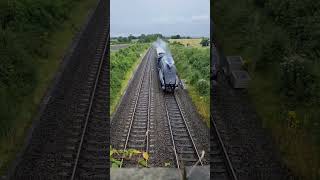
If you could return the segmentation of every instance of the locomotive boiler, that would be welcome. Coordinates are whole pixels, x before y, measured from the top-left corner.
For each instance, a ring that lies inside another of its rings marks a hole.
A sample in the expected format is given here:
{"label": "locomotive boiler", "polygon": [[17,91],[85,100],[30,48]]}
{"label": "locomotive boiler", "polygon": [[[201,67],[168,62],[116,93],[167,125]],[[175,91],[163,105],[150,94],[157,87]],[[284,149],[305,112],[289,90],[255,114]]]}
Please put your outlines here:
{"label": "locomotive boiler", "polygon": [[159,76],[161,87],[165,92],[174,92],[175,88],[178,87],[178,81],[176,69],[172,56],[165,54],[158,60],[158,66]]}

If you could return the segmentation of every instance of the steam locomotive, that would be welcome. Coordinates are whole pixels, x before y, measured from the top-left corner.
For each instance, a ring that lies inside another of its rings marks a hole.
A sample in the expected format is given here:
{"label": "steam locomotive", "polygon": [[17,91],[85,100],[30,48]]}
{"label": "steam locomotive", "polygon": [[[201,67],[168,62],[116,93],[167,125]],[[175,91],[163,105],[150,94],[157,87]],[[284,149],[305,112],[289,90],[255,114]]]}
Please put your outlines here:
{"label": "steam locomotive", "polygon": [[162,48],[158,47],[157,49],[156,47],[157,55],[157,63],[159,74],[159,76],[161,87],[165,92],[173,92],[178,85],[178,80],[176,73],[176,68],[174,64],[174,61],[171,55],[165,53],[165,52]]}

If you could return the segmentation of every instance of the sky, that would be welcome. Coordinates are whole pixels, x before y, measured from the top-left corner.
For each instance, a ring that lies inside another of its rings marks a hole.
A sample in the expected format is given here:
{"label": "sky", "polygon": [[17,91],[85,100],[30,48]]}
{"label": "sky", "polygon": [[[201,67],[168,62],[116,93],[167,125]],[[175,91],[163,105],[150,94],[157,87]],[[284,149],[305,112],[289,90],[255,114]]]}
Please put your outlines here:
{"label": "sky", "polygon": [[166,36],[179,34],[183,36],[200,37],[209,37],[210,33],[210,0],[110,0],[110,22],[111,36],[127,36],[130,34],[136,35],[160,33]]}

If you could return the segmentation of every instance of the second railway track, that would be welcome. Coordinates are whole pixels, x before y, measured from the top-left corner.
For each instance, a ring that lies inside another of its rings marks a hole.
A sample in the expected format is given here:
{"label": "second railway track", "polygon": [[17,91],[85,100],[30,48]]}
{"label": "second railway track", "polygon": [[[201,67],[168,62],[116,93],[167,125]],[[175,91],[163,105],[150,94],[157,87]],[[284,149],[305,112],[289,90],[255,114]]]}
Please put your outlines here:
{"label": "second railway track", "polygon": [[178,97],[174,94],[164,94],[165,104],[166,113],[170,132],[175,158],[176,167],[180,169],[182,162],[184,166],[191,166],[198,162],[201,166],[203,165],[201,157],[197,148],[195,144],[189,128],[179,102]]}
{"label": "second railway track", "polygon": [[[237,176],[235,173],[232,163],[226,150],[218,129],[216,125],[216,121],[219,117],[220,118],[216,108],[217,108],[218,104],[217,103],[217,86],[220,86],[219,85],[212,83],[211,96],[212,102],[211,107],[210,130],[210,176],[212,179],[227,180],[237,180]],[[212,60],[216,65],[220,64],[218,61],[216,46],[214,42],[214,37],[213,39],[212,48],[212,53],[216,53],[217,54],[212,54]]]}
{"label": "second railway track", "polygon": [[[151,105],[153,101],[152,98],[151,85],[152,87],[152,74],[150,55],[152,49],[149,49],[146,56],[147,60],[146,64],[144,64],[142,75],[139,81],[138,88],[131,103],[131,107],[128,119],[126,123],[126,132],[124,136],[123,146],[123,150],[134,149],[145,152],[150,153],[150,137],[149,133],[150,133],[151,119],[150,115]],[[123,158],[121,158],[121,163],[120,167],[127,166],[125,167],[131,166],[135,166],[137,163],[133,160],[126,160]]]}
{"label": "second railway track", "polygon": [[107,24],[99,37],[103,37],[100,40],[99,45],[96,51],[96,55],[92,62],[91,68],[87,85],[88,90],[90,93],[83,94],[83,109],[82,113],[79,113],[79,117],[73,120],[73,126],[69,130],[68,145],[63,156],[64,156],[64,160],[61,165],[64,168],[60,174],[63,177],[72,179],[87,178],[108,178],[107,168],[109,168],[108,146],[109,140],[108,125],[104,107],[108,96],[108,62],[109,32]]}
{"label": "second railway track", "polygon": [[219,133],[216,126],[215,122],[211,119],[211,128],[212,128],[210,136],[210,166],[211,172],[210,170],[210,175],[212,179],[227,180],[237,180],[237,177],[233,168],[233,166],[230,160]]}

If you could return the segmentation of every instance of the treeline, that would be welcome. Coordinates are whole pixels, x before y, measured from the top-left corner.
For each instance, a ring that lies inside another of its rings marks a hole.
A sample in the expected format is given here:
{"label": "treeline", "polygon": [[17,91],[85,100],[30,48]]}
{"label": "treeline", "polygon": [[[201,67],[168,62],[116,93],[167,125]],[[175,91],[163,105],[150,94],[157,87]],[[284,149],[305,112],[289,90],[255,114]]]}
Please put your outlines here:
{"label": "treeline", "polygon": [[151,34],[145,35],[147,34],[142,34],[139,36],[135,36],[131,34],[127,37],[123,37],[121,36],[117,37],[113,37],[112,40],[113,40],[112,42],[116,44],[119,43],[129,43],[133,41],[135,41],[141,43],[149,43],[153,42],[157,40],[157,38],[165,39],[165,37],[161,34]]}
{"label": "treeline", "polygon": [[[303,0],[297,1],[283,0],[279,1],[275,0],[255,0],[255,5],[263,9],[266,15],[271,18],[274,23],[282,29],[282,33],[278,32],[273,38],[268,46],[272,46],[268,55],[270,55],[275,52],[277,57],[272,56],[268,59],[280,60],[281,89],[286,95],[294,100],[302,100],[309,101],[313,99],[315,100],[319,98],[320,59],[320,8],[320,1],[314,0]],[[315,69],[314,66],[318,66]]]}
{"label": "treeline", "polygon": [[191,39],[191,37],[189,36],[182,36],[178,34],[179,35],[174,35],[169,38],[173,39]]}
{"label": "treeline", "polygon": [[272,18],[273,22],[284,29],[290,41],[290,48],[296,52],[300,54],[305,54],[311,60],[317,60],[320,55],[320,28],[320,1],[314,0],[303,0],[297,1],[283,0],[279,1],[275,0],[255,0],[255,6],[262,8],[269,17]]}
{"label": "treeline", "polygon": [[16,0],[14,1],[0,0],[0,122],[1,132],[7,132],[11,122],[19,111],[20,104],[26,97],[31,95],[37,83],[38,76],[37,71],[37,65],[40,63],[38,59],[44,58],[48,55],[46,46],[49,44],[48,39],[51,32],[58,28],[60,24],[66,20],[70,9],[77,1],[73,0],[56,0],[52,1],[34,0]]}
{"label": "treeline", "polygon": [[182,36],[178,34],[179,35],[175,35],[167,37],[166,37],[161,34],[142,34],[139,36],[135,36],[131,34],[127,37],[120,36],[118,37],[112,37],[111,40],[112,40],[111,42],[115,44],[129,43],[135,41],[141,43],[150,43],[155,41],[159,38],[164,39],[162,40],[173,39],[191,39],[191,37],[189,36]]}

